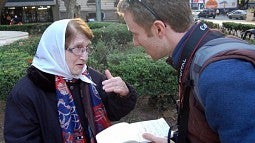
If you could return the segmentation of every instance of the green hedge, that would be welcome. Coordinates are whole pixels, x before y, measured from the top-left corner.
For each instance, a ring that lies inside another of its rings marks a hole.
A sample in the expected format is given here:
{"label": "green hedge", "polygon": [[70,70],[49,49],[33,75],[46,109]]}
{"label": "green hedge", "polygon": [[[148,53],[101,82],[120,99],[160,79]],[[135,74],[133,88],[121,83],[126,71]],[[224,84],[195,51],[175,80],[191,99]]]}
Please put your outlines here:
{"label": "green hedge", "polygon": [[132,40],[132,36],[130,32],[128,32],[127,26],[124,24],[116,23],[112,23],[106,26],[100,27],[102,28],[93,29],[94,36],[95,36],[92,42],[95,43],[97,43],[99,41],[105,41],[107,45],[108,44],[112,42],[111,41],[114,39],[119,45],[126,44]]}
{"label": "green hedge", "polygon": [[112,24],[112,22],[88,22],[89,27],[92,29],[96,29],[106,27]]}
{"label": "green hedge", "polygon": [[[171,102],[171,98],[176,97],[177,91],[177,79],[176,71],[166,64],[164,59],[157,61],[152,61],[144,52],[141,48],[133,48],[132,41],[132,37],[125,24],[105,22],[90,22],[89,25],[94,33],[95,36],[93,40],[94,49],[90,56],[88,65],[100,71],[104,71],[108,67],[114,76],[120,76],[135,87],[140,96],[149,95],[152,97],[151,103],[162,108],[166,108],[168,103]],[[40,35],[36,36],[37,34],[42,33],[42,30],[36,31],[31,29],[36,29],[37,25],[26,25],[25,29],[31,28],[29,40],[21,40],[9,45],[0,47],[0,84],[0,100],[5,100],[13,86],[21,77],[25,75],[26,70],[29,65],[39,43]],[[18,29],[23,26],[6,26],[4,30],[12,30],[27,31],[23,29]],[[41,29],[45,29],[46,24],[44,23]],[[212,27],[216,26],[210,23],[211,28]],[[0,26],[0,30],[4,27]]]}
{"label": "green hedge", "polygon": [[[93,43],[96,43],[101,40],[102,41],[108,41],[108,43],[114,39],[115,39],[118,44],[126,44],[130,41],[132,40],[132,36],[130,32],[128,32],[127,27],[125,24],[118,23],[112,22],[88,22],[88,24],[92,30],[94,34]],[[31,23],[33,24],[14,25],[0,25],[0,31],[22,31],[27,32],[31,35],[33,35],[42,34],[45,30],[51,23]]]}
{"label": "green hedge", "polygon": [[[175,70],[165,63],[165,60],[161,60],[156,62],[151,60],[144,52],[141,48],[133,48],[132,37],[128,31],[126,25],[117,23],[105,23],[104,27],[102,22],[99,24],[95,22],[88,24],[92,27],[94,27],[93,31],[95,36],[93,42],[94,48],[89,59],[88,65],[102,72],[107,68],[111,71],[114,76],[120,76],[129,83],[135,87],[140,96],[149,95],[156,98],[153,103],[157,104],[158,100],[159,101],[164,103],[156,106],[165,107],[167,103],[177,92],[177,82]],[[21,40],[5,46],[0,46],[0,57],[1,61],[0,78],[1,85],[0,86],[0,100],[5,100],[14,85],[21,77],[25,75],[27,67],[29,66],[34,55],[41,36],[31,34],[28,40]]]}
{"label": "green hedge", "polygon": [[235,30],[235,31],[239,30],[243,32],[249,29],[255,29],[255,25],[251,24],[244,24],[232,22],[223,22],[222,25],[224,28],[230,30],[230,31]]}
{"label": "green hedge", "polygon": [[154,61],[147,56],[142,48],[137,48],[130,45],[126,47],[126,49],[123,48],[122,50],[110,49],[101,42],[96,45],[96,50],[103,52],[94,52],[90,56],[88,65],[95,69],[96,69],[102,72],[106,69],[110,70],[113,76],[119,76],[129,83],[133,85],[133,86],[137,91],[140,96],[149,95],[151,100],[150,101],[150,105],[156,106],[160,109],[165,109],[169,107],[169,103],[172,103],[172,99],[176,99],[178,85],[177,80],[177,73],[171,66],[166,63],[164,59],[158,61]]}
{"label": "green hedge", "polygon": [[116,75],[118,75],[122,77],[134,85],[139,93],[142,94],[149,95],[153,96],[162,94],[165,95],[174,94],[175,96],[176,90],[175,86],[168,86],[171,85],[176,85],[177,80],[174,75],[176,74],[175,70],[170,67],[172,66],[167,65],[164,59],[156,62],[148,58],[146,54],[142,53],[124,54],[126,53],[116,53],[118,54],[113,54],[109,55],[108,60],[108,68]]}
{"label": "green hedge", "polygon": [[29,23],[31,24],[15,25],[0,25],[0,31],[19,31],[28,32],[30,34],[34,34],[32,35],[38,34],[42,34],[43,32],[51,23]]}
{"label": "green hedge", "polygon": [[27,68],[32,57],[31,55],[26,52],[24,52],[22,48],[24,48],[17,43],[16,44],[8,46],[5,46],[0,49],[0,57],[1,61],[0,64],[1,69],[0,70],[0,84],[1,82],[0,89],[0,98],[1,100],[5,100],[6,97],[9,93],[14,84],[16,83],[18,79],[25,74],[26,68]]}

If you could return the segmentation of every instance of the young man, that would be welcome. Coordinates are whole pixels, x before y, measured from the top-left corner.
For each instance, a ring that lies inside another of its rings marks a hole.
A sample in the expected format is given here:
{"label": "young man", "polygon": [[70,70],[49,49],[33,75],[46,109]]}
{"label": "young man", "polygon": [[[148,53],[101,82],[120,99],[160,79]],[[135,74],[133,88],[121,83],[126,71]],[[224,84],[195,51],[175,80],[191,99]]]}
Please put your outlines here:
{"label": "young man", "polygon": [[[230,58],[221,60],[217,60],[207,65],[199,75],[195,87],[190,79],[190,72],[195,70],[193,65],[196,50],[204,46],[213,47],[235,48],[236,53],[231,53],[234,55],[240,52],[242,47],[230,42],[234,38],[227,38],[221,32],[209,29],[206,24],[199,22],[194,22],[188,0],[120,0],[118,7],[118,13],[123,16],[129,30],[133,35],[133,42],[135,46],[142,46],[152,59],[157,60],[161,58],[168,57],[167,62],[173,66],[178,71],[179,75],[180,116],[178,120],[179,126],[179,133],[176,142],[181,142],[202,143],[206,142],[215,143],[219,142],[226,143],[255,142],[255,112],[254,108],[255,102],[255,67],[252,62],[238,58]],[[171,142],[167,139],[154,136],[150,134],[144,134],[144,138],[157,143],[162,143]],[[228,43],[225,46],[218,43]],[[254,57],[251,56],[251,60],[255,61]],[[239,40],[240,43],[244,42]],[[246,43],[243,45],[249,45]]]}

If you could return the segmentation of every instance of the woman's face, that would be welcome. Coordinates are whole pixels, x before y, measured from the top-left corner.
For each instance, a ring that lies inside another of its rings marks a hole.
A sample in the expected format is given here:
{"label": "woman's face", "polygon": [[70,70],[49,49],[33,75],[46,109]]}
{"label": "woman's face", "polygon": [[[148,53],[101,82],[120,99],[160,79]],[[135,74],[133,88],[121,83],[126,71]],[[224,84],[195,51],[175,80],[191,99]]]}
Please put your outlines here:
{"label": "woman's face", "polygon": [[82,71],[88,60],[88,46],[89,46],[91,42],[84,34],[78,33],[73,38],[69,44],[68,46],[67,44],[67,48],[65,51],[65,56],[67,64],[71,73],[71,74],[75,75],[79,75],[83,72]]}

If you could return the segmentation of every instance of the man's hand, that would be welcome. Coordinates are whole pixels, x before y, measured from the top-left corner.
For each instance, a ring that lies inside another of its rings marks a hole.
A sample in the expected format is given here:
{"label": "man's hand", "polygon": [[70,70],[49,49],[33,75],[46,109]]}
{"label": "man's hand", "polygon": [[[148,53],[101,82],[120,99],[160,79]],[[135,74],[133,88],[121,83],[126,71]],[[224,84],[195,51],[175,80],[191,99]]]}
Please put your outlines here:
{"label": "man's hand", "polygon": [[[152,142],[153,143],[168,143],[167,140],[167,138],[159,137],[153,135],[149,133],[145,133],[141,136],[143,136],[143,138],[148,140]],[[170,141],[170,143],[175,143],[172,141]]]}
{"label": "man's hand", "polygon": [[109,70],[105,70],[105,74],[107,78],[108,79],[102,82],[103,88],[105,91],[106,92],[114,92],[120,95],[121,96],[127,96],[129,93],[129,88],[128,90],[127,86],[123,80],[119,77],[113,77],[110,72]]}

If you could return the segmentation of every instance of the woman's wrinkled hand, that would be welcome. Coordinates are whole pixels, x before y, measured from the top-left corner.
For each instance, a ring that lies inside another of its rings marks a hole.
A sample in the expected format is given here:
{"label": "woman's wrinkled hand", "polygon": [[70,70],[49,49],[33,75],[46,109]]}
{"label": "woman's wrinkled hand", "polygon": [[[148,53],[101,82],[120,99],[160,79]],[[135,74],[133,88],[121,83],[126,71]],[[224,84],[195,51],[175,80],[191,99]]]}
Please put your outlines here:
{"label": "woman's wrinkled hand", "polygon": [[119,77],[113,77],[111,74],[109,70],[105,70],[105,74],[107,78],[108,79],[102,82],[103,88],[104,91],[105,89],[105,92],[113,92],[117,94],[118,94],[123,97],[128,95],[129,94],[129,90],[125,82]]}

